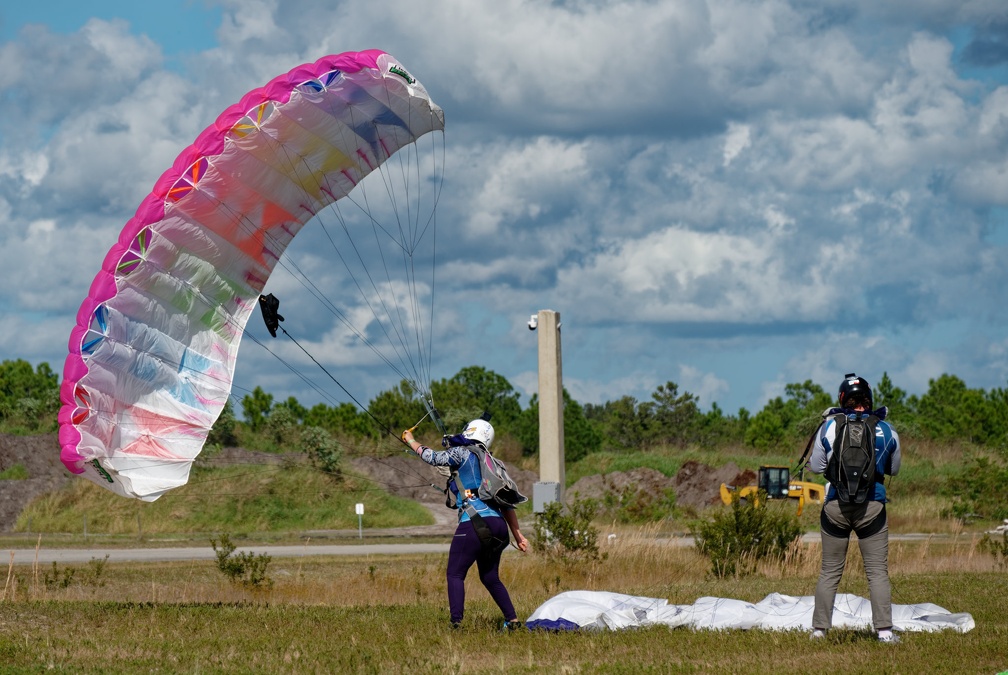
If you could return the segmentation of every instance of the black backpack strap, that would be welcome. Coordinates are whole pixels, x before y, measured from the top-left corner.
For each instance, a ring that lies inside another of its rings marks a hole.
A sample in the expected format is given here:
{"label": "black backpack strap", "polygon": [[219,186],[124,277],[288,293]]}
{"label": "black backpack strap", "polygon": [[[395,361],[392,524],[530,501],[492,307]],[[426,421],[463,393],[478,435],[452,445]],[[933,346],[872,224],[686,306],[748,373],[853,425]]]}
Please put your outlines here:
{"label": "black backpack strap", "polygon": [[[881,419],[881,417],[874,413],[869,416],[867,421],[872,431],[873,437],[874,438],[875,430]],[[875,482],[884,485],[885,473],[883,472],[879,472],[876,466],[875,477]],[[874,440],[873,441],[873,450],[877,451],[874,444]]]}
{"label": "black backpack strap", "polygon": [[464,510],[469,516],[474,528],[483,548],[488,548],[494,551],[499,550],[503,551],[510,543],[510,538],[503,540],[496,537],[490,529],[486,521],[477,511],[474,506],[467,502]]}
{"label": "black backpack strap", "polygon": [[446,481],[445,489],[443,491],[446,497],[445,503],[446,507],[453,509],[459,508],[458,500],[456,497],[455,493],[452,492],[451,487],[453,480],[457,491],[458,489],[461,494],[461,482],[458,473],[458,468],[453,468],[449,476]]}
{"label": "black backpack strap", "polygon": [[808,460],[816,437],[822,425],[820,422],[809,437],[804,450],[795,467],[791,475],[793,477],[800,471],[804,470]]}

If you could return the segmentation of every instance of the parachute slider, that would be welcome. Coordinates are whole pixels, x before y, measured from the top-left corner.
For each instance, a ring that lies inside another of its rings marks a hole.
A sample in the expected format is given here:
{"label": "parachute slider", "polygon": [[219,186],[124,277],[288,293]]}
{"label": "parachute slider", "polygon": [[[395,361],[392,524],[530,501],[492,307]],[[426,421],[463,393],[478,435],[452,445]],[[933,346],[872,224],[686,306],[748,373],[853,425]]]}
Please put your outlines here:
{"label": "parachute slider", "polygon": [[279,322],[284,321],[284,317],[278,313],[279,301],[272,293],[265,295],[260,295],[259,299],[259,303],[266,327],[272,337],[276,338],[276,332],[279,326]]}

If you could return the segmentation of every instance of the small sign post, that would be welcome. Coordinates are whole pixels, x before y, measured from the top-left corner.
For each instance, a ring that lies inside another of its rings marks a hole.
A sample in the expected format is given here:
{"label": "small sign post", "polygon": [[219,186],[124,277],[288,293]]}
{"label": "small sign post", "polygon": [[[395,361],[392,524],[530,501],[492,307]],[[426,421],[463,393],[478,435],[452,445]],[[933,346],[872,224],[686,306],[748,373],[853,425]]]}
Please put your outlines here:
{"label": "small sign post", "polygon": [[359,538],[362,539],[362,518],[364,511],[364,503],[357,503],[355,509],[358,516],[359,524]]}

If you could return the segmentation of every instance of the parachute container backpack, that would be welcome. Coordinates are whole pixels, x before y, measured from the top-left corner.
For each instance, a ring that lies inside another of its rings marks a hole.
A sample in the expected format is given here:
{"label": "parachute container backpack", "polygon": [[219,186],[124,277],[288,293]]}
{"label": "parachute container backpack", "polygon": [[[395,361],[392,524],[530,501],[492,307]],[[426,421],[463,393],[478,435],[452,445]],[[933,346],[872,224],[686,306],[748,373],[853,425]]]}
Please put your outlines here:
{"label": "parachute container backpack", "polygon": [[403,149],[408,156],[426,134],[444,131],[444,112],[430,100],[425,88],[392,56],[378,49],[332,55],[296,67],[253,90],[225,110],[166,169],[110,248],[80,307],[71,333],[60,392],[59,435],[62,462],[70,470],[121,496],[151,501],[188,481],[190,468],[230,396],[241,337],[267,281],[296,234],[319,214],[353,202],[360,182]]}
{"label": "parachute container backpack", "polygon": [[503,463],[492,455],[482,444],[477,444],[468,448],[478,456],[481,470],[481,481],[477,496],[484,502],[495,502],[500,505],[513,508],[527,501],[527,497],[521,494],[514,480],[509,476]]}
{"label": "parachute container backpack", "polygon": [[[465,445],[477,457],[480,469],[480,484],[474,496],[488,505],[495,505],[499,508],[514,508],[528,500],[519,490],[514,480],[509,476],[503,463],[492,455],[485,445],[477,441],[468,439],[461,435],[450,438],[452,442]],[[485,545],[495,544],[491,531],[475,508],[469,501],[469,489],[461,494],[463,510],[469,515],[480,541]],[[446,498],[446,507],[457,509],[458,505],[453,503],[451,487],[452,482],[461,489],[462,484],[459,478],[458,469],[454,469],[449,478],[444,491]],[[508,546],[508,541],[495,542],[503,547]]]}
{"label": "parachute container backpack", "polygon": [[874,492],[875,483],[883,477],[877,474],[875,464],[875,429],[879,419],[876,415],[858,414],[854,419],[850,419],[843,413],[834,415],[836,426],[833,450],[825,472],[825,477],[836,489],[838,501],[849,503],[862,504],[870,499]]}

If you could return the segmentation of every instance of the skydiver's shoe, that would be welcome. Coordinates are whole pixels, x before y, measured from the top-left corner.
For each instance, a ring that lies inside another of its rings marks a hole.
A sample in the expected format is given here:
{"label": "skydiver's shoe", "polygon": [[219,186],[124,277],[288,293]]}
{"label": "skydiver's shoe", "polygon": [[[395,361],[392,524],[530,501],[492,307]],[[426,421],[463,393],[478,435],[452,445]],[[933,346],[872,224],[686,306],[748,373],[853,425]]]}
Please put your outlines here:
{"label": "skydiver's shoe", "polygon": [[814,629],[810,636],[811,639],[816,640],[823,639],[825,636],[825,631],[820,629]]}
{"label": "skydiver's shoe", "polygon": [[886,631],[879,631],[877,638],[879,642],[893,644],[901,642],[899,636],[894,633],[890,630]]}
{"label": "skydiver's shoe", "polygon": [[451,622],[450,626],[452,630],[460,630],[461,628],[461,623],[459,622]]}
{"label": "skydiver's shoe", "polygon": [[511,632],[523,629],[524,623],[518,620],[513,620],[511,621],[505,621],[501,629],[503,633],[504,632]]}

